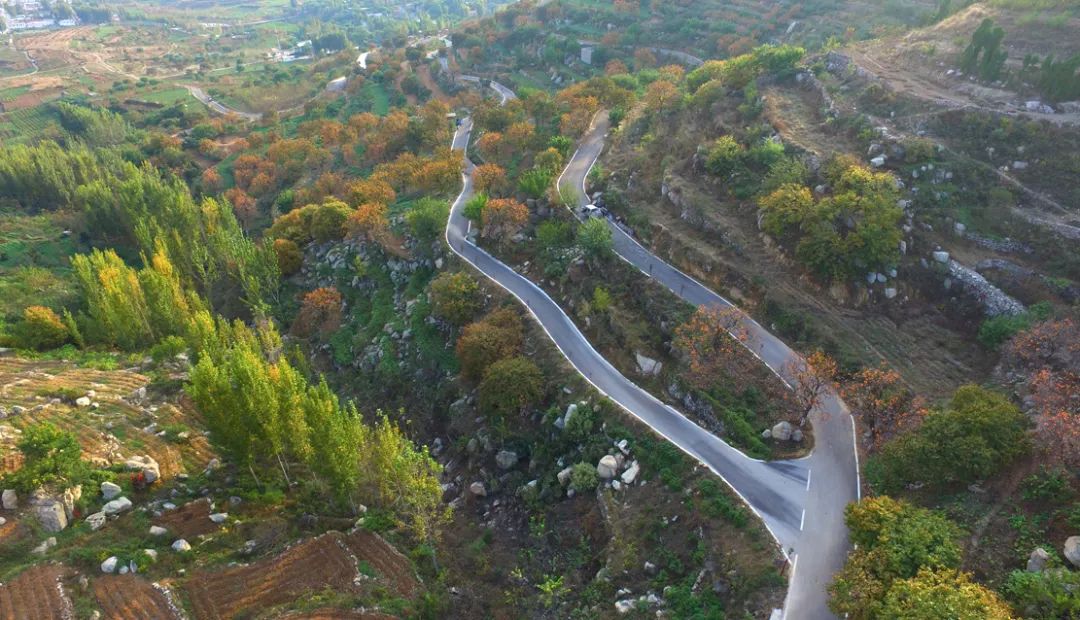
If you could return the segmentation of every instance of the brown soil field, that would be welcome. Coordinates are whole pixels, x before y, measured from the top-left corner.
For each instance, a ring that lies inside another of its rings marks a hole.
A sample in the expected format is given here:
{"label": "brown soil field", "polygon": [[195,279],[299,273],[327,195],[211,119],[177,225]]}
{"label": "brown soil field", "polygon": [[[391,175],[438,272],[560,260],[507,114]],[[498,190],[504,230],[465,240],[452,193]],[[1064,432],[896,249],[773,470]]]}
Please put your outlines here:
{"label": "brown soil field", "polygon": [[282,617],[288,620],[396,620],[395,616],[375,612],[329,609],[323,609],[294,615],[289,615]]}
{"label": "brown soil field", "polygon": [[177,619],[182,618],[174,609],[163,592],[154,587],[151,583],[135,575],[110,575],[99,577],[93,580],[92,587],[93,594],[99,605],[104,617],[113,620],[138,620]]}
{"label": "brown soil field", "polygon": [[[274,557],[265,558],[250,565],[197,574],[185,585],[184,589],[195,617],[206,619],[235,618],[251,610],[291,603],[307,593],[330,588],[339,592],[363,594],[374,582],[402,593],[414,593],[418,586],[407,560],[381,539],[369,533],[346,534],[330,532],[299,544]],[[359,572],[358,561],[365,561],[375,569],[377,577],[370,581]]]}
{"label": "brown soil field", "polygon": [[49,564],[33,567],[26,570],[8,584],[0,585],[0,620],[50,620],[75,618],[71,602],[64,592],[62,581],[68,570],[59,565]]}
{"label": "brown soil field", "polygon": [[165,512],[162,517],[154,520],[154,524],[168,529],[171,535],[177,538],[191,539],[217,531],[221,527],[208,519],[211,513],[209,499],[200,499],[181,506],[175,510]]}

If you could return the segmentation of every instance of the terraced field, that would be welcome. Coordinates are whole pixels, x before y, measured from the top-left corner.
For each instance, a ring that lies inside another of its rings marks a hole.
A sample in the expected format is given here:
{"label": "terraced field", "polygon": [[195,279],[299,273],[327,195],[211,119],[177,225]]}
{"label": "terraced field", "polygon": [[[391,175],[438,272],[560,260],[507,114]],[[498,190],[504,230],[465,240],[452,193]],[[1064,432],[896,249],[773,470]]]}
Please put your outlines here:
{"label": "terraced field", "polygon": [[52,564],[35,566],[26,570],[8,584],[0,585],[0,620],[45,620],[70,619],[75,617],[71,601],[65,593],[62,580],[66,575],[66,570],[61,566]]}
{"label": "terraced field", "polygon": [[[360,531],[349,535],[338,532],[330,532],[299,544],[274,557],[265,558],[252,564],[218,571],[204,571],[194,576],[183,588],[195,617],[214,620],[240,617],[251,611],[289,603],[309,593],[330,588],[339,593],[365,594],[376,586],[391,589],[402,596],[411,596],[419,590],[419,583],[413,574],[407,559],[376,535]],[[362,564],[372,567],[374,576],[362,568]]]}
{"label": "terraced field", "polygon": [[114,620],[179,619],[184,617],[164,593],[153,584],[135,575],[110,575],[99,577],[93,580],[92,591],[104,617]]}
{"label": "terraced field", "polygon": [[[168,403],[145,407],[130,400],[132,393],[148,384],[149,378],[131,370],[100,370],[78,367],[69,362],[0,357],[0,405],[11,411],[17,406],[26,409],[4,421],[16,430],[44,421],[50,421],[77,434],[86,459],[101,465],[107,465],[137,454],[147,454],[158,462],[162,478],[166,480],[181,472],[203,468],[213,455],[206,437],[198,432],[190,432],[187,440],[179,442],[158,435],[159,429],[189,422],[190,416],[178,407]],[[18,457],[13,447],[17,439],[4,435],[0,440],[0,448],[6,456],[0,461],[0,472],[9,471],[18,466]],[[74,400],[92,390],[97,407],[74,407]]]}

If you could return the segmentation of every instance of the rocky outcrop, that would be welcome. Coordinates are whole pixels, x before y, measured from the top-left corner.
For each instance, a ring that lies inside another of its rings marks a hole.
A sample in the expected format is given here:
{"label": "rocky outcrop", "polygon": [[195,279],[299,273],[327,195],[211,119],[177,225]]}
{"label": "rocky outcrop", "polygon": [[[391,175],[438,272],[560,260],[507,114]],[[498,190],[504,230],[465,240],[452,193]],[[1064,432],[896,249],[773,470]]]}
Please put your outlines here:
{"label": "rocky outcrop", "polygon": [[1024,305],[992,284],[977,272],[962,265],[958,262],[950,259],[948,263],[948,270],[950,282],[957,282],[965,291],[973,296],[983,308],[985,314],[989,317],[1016,315],[1023,313],[1026,309]]}

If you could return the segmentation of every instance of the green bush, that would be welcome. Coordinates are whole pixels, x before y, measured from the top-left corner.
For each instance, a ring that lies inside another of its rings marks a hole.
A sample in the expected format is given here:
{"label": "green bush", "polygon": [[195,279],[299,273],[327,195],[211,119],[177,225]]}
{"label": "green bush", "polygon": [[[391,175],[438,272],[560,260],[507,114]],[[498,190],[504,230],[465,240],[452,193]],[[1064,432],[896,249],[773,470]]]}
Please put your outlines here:
{"label": "green bush", "polygon": [[26,428],[16,447],[24,457],[23,466],[18,470],[4,477],[4,484],[26,493],[43,486],[65,487],[87,474],[89,468],[81,459],[81,448],[74,433],[64,431],[50,422],[43,422]]}
{"label": "green bush", "polygon": [[1010,574],[1003,588],[1004,594],[1017,611],[1030,618],[1080,618],[1080,573],[1065,569],[1049,569],[1038,573],[1016,570]]}
{"label": "green bush", "polygon": [[599,483],[599,476],[595,466],[585,462],[581,462],[574,465],[571,472],[570,481],[570,485],[576,492],[580,493],[590,491],[596,488]]}
{"label": "green bush", "polygon": [[1020,332],[1030,328],[1033,323],[1048,319],[1052,309],[1048,302],[1043,301],[1032,305],[1026,312],[1016,315],[1004,315],[988,318],[980,325],[977,337],[981,344],[990,349],[996,349]]}
{"label": "green bush", "polygon": [[933,486],[968,483],[989,477],[1028,449],[1026,433],[1027,419],[1005,396],[974,385],[958,388],[947,408],[929,413],[919,428],[886,444],[880,453],[869,460],[866,467],[867,480],[880,492],[895,492],[917,481]]}

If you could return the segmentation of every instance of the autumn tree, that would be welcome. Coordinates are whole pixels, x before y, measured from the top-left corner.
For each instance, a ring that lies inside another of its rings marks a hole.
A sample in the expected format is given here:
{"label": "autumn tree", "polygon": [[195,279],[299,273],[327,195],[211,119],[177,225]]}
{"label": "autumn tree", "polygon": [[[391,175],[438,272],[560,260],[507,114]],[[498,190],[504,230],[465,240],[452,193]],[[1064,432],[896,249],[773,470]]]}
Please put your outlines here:
{"label": "autumn tree", "polygon": [[16,344],[21,347],[43,351],[56,348],[68,341],[71,336],[68,328],[52,308],[36,305],[27,307],[23,310],[22,319],[16,326],[14,335]]}
{"label": "autumn tree", "polygon": [[507,243],[527,223],[529,214],[526,206],[511,198],[488,200],[482,214],[482,236],[494,239],[501,243]]}
{"label": "autumn tree", "polygon": [[803,360],[795,360],[787,365],[785,372],[792,386],[791,398],[799,419],[799,425],[803,426],[815,408],[819,407],[827,396],[832,392],[835,378],[838,373],[837,362],[823,352],[819,350],[813,352]]}
{"label": "autumn tree", "polygon": [[482,308],[482,300],[479,285],[475,279],[466,272],[443,272],[430,283],[430,291],[433,313],[437,316],[455,325],[462,325],[471,319]]}
{"label": "autumn tree", "polygon": [[959,529],[942,515],[887,496],[878,496],[849,504],[845,510],[845,520],[857,549],[851,552],[844,567],[834,578],[829,588],[829,608],[839,615],[857,619],[886,619],[894,616],[883,615],[883,602],[896,582],[913,577],[922,569],[953,569],[959,566],[962,556],[958,543]]}
{"label": "autumn tree", "polygon": [[205,191],[211,193],[217,192],[222,187],[222,179],[215,167],[207,167],[200,176],[202,186]]}
{"label": "autumn tree", "polygon": [[347,188],[346,192],[349,203],[354,206],[365,204],[374,204],[391,205],[396,199],[396,193],[391,185],[384,180],[378,179],[363,179],[351,183]]}
{"label": "autumn tree", "polygon": [[345,223],[348,237],[369,241],[380,245],[384,244],[390,234],[389,221],[387,215],[388,210],[386,206],[380,203],[363,203],[350,213]]}
{"label": "autumn tree", "polygon": [[544,376],[534,363],[523,357],[514,357],[494,362],[485,372],[479,387],[479,405],[482,411],[500,420],[505,420],[513,414],[522,412],[529,406],[538,402],[543,393]]}
{"label": "autumn tree", "polygon": [[497,195],[505,191],[507,184],[506,170],[498,164],[488,163],[476,167],[473,173],[473,184],[477,191],[483,193],[490,195]]}
{"label": "autumn tree", "polygon": [[486,158],[498,161],[501,160],[504,151],[503,136],[501,132],[491,131],[483,134],[476,142],[476,147]]}
{"label": "autumn tree", "polygon": [[606,63],[604,70],[605,74],[610,76],[624,74],[628,73],[628,69],[625,63],[618,59],[612,59]]}
{"label": "autumn tree", "polygon": [[710,390],[724,377],[731,378],[737,377],[743,360],[738,350],[747,337],[743,324],[744,318],[740,311],[733,307],[723,307],[700,305],[688,320],[675,329],[673,345],[686,359],[688,369],[684,375],[690,384],[699,389]]}
{"label": "autumn tree", "polygon": [[887,440],[916,424],[925,412],[922,404],[903,384],[899,373],[883,365],[876,368],[865,368],[860,370],[841,386],[841,393],[846,402],[850,405],[852,412],[870,435],[870,448],[875,451]]}
{"label": "autumn tree", "polygon": [[537,154],[534,158],[534,168],[544,171],[553,176],[557,174],[563,167],[564,161],[564,157],[561,151],[554,147],[550,147]]}
{"label": "autumn tree", "polygon": [[673,109],[681,99],[678,87],[666,80],[658,80],[651,83],[646,89],[644,99],[645,107],[648,112],[665,112]]}
{"label": "autumn tree", "polygon": [[343,299],[341,293],[334,287],[321,287],[308,292],[304,295],[298,315],[293,324],[293,332],[301,336],[308,336],[316,332],[324,334],[335,331],[341,324]]}
{"label": "autumn tree", "polygon": [[914,577],[895,582],[888,592],[880,611],[880,617],[910,620],[935,620],[946,617],[957,620],[1010,620],[1015,617],[1008,605],[992,590],[972,581],[969,574],[954,570],[937,570],[923,568]]}
{"label": "autumn tree", "polygon": [[486,371],[494,362],[518,354],[523,344],[523,328],[520,318],[512,310],[505,308],[493,312],[479,322],[466,326],[456,344],[456,352],[461,365],[461,373],[467,379],[475,382],[482,379]]}
{"label": "autumn tree", "polygon": [[303,255],[298,245],[294,242],[288,239],[275,239],[273,242],[273,247],[278,264],[279,270],[283,276],[290,276],[300,271],[303,260]]}
{"label": "autumn tree", "polygon": [[810,189],[804,186],[793,184],[785,184],[768,194],[758,199],[758,205],[762,212],[761,223],[762,230],[775,237],[781,236],[793,227],[796,227],[813,214],[814,200]]}
{"label": "autumn tree", "polygon": [[245,228],[250,228],[258,214],[255,199],[239,188],[235,187],[229,189],[224,193],[224,197],[232,207],[237,219],[242,223]]}

